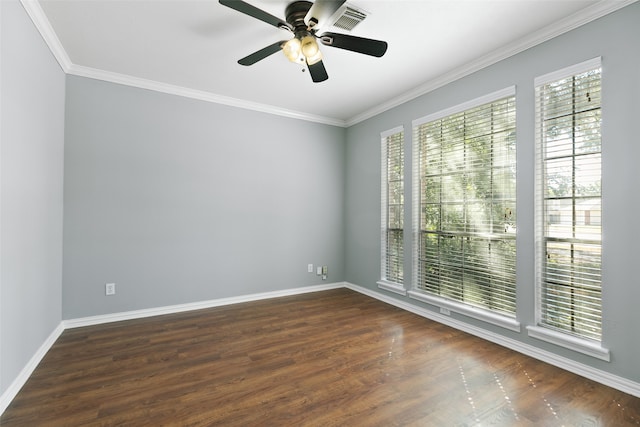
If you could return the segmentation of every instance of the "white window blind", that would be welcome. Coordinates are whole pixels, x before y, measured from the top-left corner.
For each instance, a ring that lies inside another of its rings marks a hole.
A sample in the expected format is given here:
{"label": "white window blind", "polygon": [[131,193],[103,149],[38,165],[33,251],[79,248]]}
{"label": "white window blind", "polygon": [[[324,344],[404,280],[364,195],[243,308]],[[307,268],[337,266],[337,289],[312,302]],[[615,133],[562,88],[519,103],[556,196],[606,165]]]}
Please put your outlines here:
{"label": "white window blind", "polygon": [[403,128],[399,127],[381,134],[382,159],[381,212],[382,223],[381,232],[382,253],[381,262],[381,280],[397,284],[403,284],[403,265],[404,259],[403,252],[404,237],[403,233],[404,221],[404,137]]}
{"label": "white window blind", "polygon": [[601,207],[601,71],[599,58],[556,73],[536,79],[536,129],[537,151],[536,174],[536,230],[537,314],[539,326],[586,339],[601,341]]}
{"label": "white window blind", "polygon": [[515,276],[516,250],[516,136],[515,88],[510,88],[460,107],[457,112],[448,111],[414,122],[414,151],[417,157],[414,166],[414,246],[415,290],[490,311],[505,317],[516,318],[516,280]]}

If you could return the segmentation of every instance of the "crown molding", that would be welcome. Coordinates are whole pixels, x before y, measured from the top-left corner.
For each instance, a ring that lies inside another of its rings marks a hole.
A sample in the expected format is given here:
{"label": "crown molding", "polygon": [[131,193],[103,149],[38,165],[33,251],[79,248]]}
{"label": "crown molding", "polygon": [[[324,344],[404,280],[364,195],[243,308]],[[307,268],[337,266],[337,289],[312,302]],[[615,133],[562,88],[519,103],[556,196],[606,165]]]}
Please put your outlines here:
{"label": "crown molding", "polygon": [[37,0],[20,0],[27,13],[64,72],[68,74],[130,86],[183,97],[266,113],[290,118],[341,127],[346,127],[346,122],[340,119],[310,114],[269,105],[220,95],[205,91],[192,89],[142,78],[74,64],[71,60]]}
{"label": "crown molding", "polygon": [[269,105],[215,94],[210,92],[192,89],[108,71],[77,65],[72,62],[61,43],[37,0],[20,0],[28,14],[65,73],[189,98],[301,120],[303,120],[345,128],[359,123],[473,73],[567,32],[638,1],[639,0],[603,0],[585,9],[546,27],[502,48],[481,57],[413,89],[373,108],[365,111],[347,120],[310,114]]}
{"label": "crown molding", "polygon": [[68,55],[57,36],[43,10],[37,0],[20,0],[25,10],[37,29],[64,72],[67,73],[72,65],[72,63]]}
{"label": "crown molding", "polygon": [[399,96],[346,120],[346,127],[354,125],[405,103],[494,64],[554,38],[588,23],[618,10],[638,1],[638,0],[603,0],[593,5],[526,36],[512,43],[468,63],[441,76],[431,80]]}
{"label": "crown molding", "polygon": [[183,97],[234,107],[291,118],[341,127],[347,127],[344,120],[309,114],[277,107],[270,105],[215,94],[210,92],[188,88],[118,73],[73,64],[67,69],[67,74],[99,80]]}

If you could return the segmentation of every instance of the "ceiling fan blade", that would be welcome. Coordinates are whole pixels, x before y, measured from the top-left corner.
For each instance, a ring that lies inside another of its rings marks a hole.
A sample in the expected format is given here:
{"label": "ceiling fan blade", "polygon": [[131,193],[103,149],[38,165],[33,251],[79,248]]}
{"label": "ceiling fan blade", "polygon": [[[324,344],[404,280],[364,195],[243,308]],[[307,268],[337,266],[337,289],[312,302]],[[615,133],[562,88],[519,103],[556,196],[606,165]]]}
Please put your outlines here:
{"label": "ceiling fan blade", "polygon": [[323,33],[319,38],[322,44],[347,50],[377,57],[382,57],[385,53],[388,46],[387,42],[343,34],[333,33]]}
{"label": "ceiling fan blade", "polygon": [[254,64],[259,61],[281,50],[282,44],[286,43],[286,39],[285,41],[280,41],[268,46],[253,53],[239,60],[238,63],[245,66],[249,66]]}
{"label": "ceiling fan blade", "polygon": [[279,28],[286,29],[291,31],[292,27],[284,21],[256,7],[241,0],[219,0],[219,3],[230,8]]}
{"label": "ceiling fan blade", "polygon": [[347,0],[316,0],[311,7],[304,19],[304,21],[308,26],[313,27],[317,26],[319,27],[323,26],[326,22]]}
{"label": "ceiling fan blade", "polygon": [[321,60],[313,64],[308,64],[308,69],[314,83],[316,83],[324,81],[328,79],[328,75],[322,61]]}

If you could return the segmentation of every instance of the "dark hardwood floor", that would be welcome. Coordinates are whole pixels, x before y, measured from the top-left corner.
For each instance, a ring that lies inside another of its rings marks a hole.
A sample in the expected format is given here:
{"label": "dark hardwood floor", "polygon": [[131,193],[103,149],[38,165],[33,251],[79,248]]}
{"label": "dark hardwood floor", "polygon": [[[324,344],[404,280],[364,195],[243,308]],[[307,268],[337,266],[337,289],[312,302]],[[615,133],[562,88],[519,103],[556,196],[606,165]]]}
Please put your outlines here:
{"label": "dark hardwood floor", "polygon": [[0,419],[1,426],[250,426],[613,426],[640,425],[640,399],[346,289],[333,290],[157,317],[67,330],[57,341]]}

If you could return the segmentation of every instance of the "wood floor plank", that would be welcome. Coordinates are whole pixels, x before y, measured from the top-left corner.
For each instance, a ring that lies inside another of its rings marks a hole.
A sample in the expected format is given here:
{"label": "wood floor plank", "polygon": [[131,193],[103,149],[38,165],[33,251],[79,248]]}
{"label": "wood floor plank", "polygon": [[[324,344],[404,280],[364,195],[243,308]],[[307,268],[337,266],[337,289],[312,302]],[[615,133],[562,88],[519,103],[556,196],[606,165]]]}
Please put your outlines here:
{"label": "wood floor plank", "polygon": [[61,335],[0,419],[0,426],[330,426],[568,426],[575,425],[628,426],[640,425],[640,403],[639,399],[462,332],[345,289],[341,289],[68,330]]}

